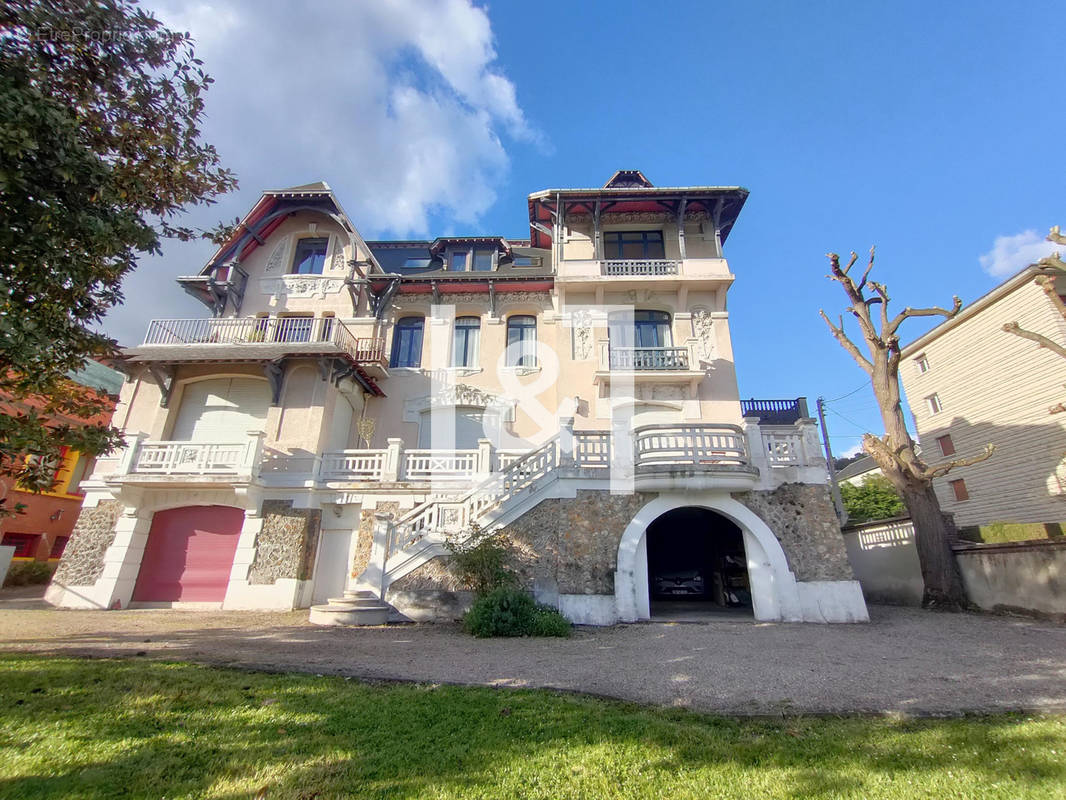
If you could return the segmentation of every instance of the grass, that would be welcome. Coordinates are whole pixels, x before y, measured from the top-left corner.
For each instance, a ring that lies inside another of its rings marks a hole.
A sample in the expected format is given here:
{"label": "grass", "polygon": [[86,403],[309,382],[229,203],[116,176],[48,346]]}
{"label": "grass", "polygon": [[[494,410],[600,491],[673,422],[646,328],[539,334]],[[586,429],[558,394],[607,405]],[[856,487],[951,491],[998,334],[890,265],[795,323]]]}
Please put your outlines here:
{"label": "grass", "polygon": [[377,798],[743,798],[1066,798],[1066,718],[997,716],[954,719],[818,718],[732,719],[545,692],[405,685],[374,686],[337,678],[249,673],[182,664],[12,656],[0,659],[0,798],[285,798],[311,800],[346,797]]}

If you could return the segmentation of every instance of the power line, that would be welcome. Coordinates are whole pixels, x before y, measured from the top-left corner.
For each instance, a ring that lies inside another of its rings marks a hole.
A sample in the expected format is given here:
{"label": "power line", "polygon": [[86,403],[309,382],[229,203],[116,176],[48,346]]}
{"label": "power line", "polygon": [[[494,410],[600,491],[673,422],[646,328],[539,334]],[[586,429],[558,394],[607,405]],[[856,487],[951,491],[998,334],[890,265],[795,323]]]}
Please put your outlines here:
{"label": "power line", "polygon": [[850,424],[857,428],[861,430],[866,430],[866,426],[860,425],[844,415],[834,409],[830,408],[829,410],[833,413],[840,417]]}
{"label": "power line", "polygon": [[824,401],[826,403],[832,403],[837,402],[850,396],[856,393],[867,386],[869,382],[864,382],[855,389],[848,393],[837,398],[832,399]]}

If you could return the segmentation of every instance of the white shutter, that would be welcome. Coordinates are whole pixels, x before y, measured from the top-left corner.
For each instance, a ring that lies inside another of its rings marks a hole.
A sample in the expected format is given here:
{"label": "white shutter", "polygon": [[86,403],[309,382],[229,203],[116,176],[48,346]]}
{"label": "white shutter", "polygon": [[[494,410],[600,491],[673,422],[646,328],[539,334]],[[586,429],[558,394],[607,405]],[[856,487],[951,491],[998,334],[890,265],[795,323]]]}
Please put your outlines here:
{"label": "white shutter", "polygon": [[270,403],[270,392],[267,382],[250,378],[223,378],[195,382],[185,385],[180,409],[171,436],[172,440],[206,442],[236,442],[244,440],[250,430],[263,430]]}

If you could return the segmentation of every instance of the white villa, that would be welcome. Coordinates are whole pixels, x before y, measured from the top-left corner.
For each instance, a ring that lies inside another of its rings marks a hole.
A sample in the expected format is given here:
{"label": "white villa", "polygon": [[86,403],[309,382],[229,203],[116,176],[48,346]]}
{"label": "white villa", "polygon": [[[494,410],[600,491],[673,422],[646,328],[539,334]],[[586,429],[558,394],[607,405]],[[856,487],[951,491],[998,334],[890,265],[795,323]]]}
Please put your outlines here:
{"label": "white villa", "polygon": [[733,359],[726,297],[734,278],[722,250],[749,193],[736,186],[655,187],[638,171],[619,171],[601,188],[544,190],[528,197],[529,239],[479,235],[422,241],[365,241],[325,182],[265,192],[207,266],[177,282],[206,305],[209,317],[152,320],[142,344],[124,351],[125,384],[114,420],[128,438],[124,451],[98,460],[85,488],[84,508],[46,598],[55,605],[93,609],[165,604],[244,609],[311,608],[312,620],[326,625],[455,619],[470,599],[449,568],[444,542],[469,536],[472,524],[506,539],[523,586],[577,623],[602,624],[649,619],[668,604],[747,615],[759,620],[842,622],[867,620],[862,593],[852,574],[826,484],[827,470],[804,399],[740,401]]}

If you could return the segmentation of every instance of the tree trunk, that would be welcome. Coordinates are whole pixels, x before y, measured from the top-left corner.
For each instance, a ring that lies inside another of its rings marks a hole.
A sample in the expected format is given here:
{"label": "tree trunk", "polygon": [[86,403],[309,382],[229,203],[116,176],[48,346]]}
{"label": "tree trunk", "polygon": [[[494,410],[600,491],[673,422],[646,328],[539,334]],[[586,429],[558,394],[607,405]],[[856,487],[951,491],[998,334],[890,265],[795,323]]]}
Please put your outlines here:
{"label": "tree trunk", "polygon": [[961,610],[969,607],[969,602],[951,543],[954,539],[954,530],[940,509],[935,493],[930,484],[923,486],[908,480],[901,494],[915,528],[915,540],[925,586],[922,603],[923,607],[944,610]]}

